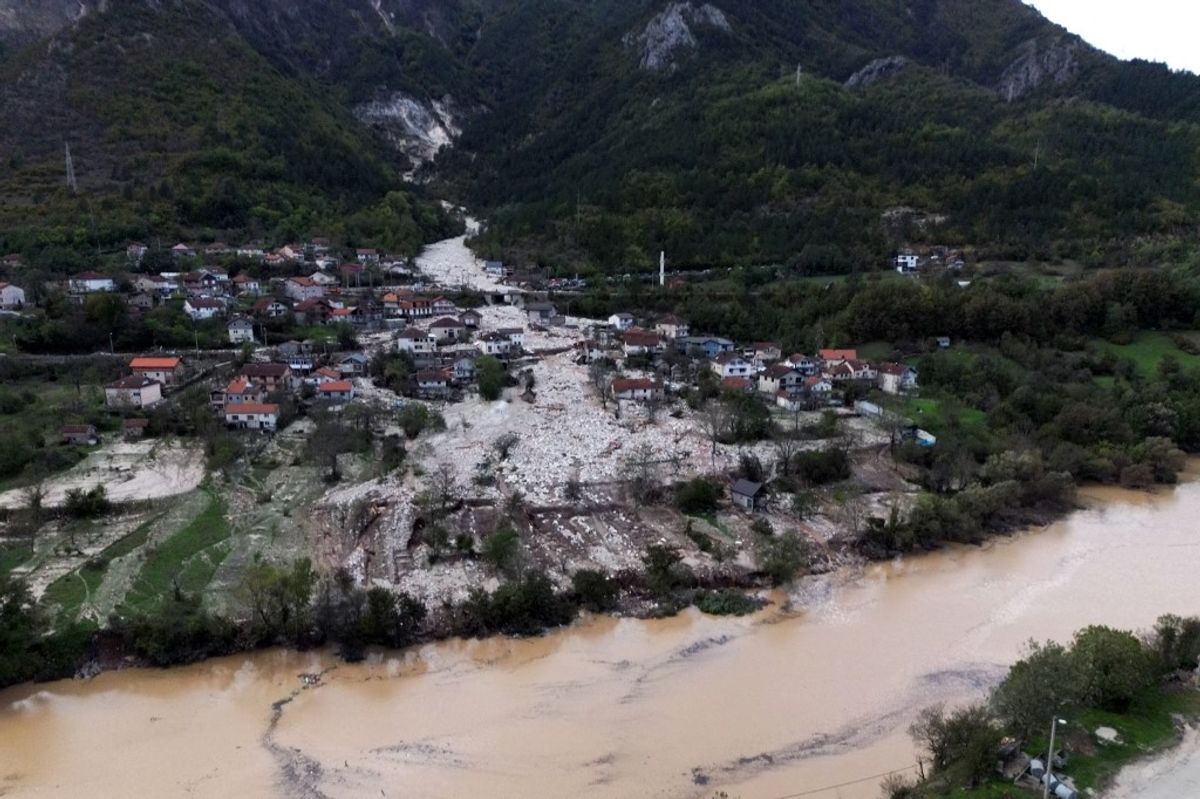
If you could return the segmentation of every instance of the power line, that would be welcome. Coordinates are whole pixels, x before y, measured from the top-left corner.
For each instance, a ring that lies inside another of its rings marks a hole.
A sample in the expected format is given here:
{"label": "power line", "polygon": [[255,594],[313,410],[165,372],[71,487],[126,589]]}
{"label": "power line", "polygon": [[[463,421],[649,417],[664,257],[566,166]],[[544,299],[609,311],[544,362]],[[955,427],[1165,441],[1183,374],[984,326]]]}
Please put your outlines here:
{"label": "power line", "polygon": [[840,783],[775,797],[772,799],[796,799],[836,789],[883,778],[891,775],[913,770],[919,768],[916,764],[905,767],[891,770],[877,774]]}

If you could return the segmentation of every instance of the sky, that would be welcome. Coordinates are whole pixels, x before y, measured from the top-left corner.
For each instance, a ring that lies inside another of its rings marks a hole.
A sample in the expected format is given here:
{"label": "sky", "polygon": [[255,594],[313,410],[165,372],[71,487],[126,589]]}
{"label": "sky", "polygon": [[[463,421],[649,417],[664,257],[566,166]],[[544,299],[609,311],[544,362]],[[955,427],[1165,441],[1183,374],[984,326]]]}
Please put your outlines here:
{"label": "sky", "polygon": [[1195,37],[1200,30],[1200,2],[1196,0],[1025,0],[1048,18],[1082,37],[1093,45],[1123,59],[1139,58],[1166,63],[1174,69],[1184,69],[1200,74],[1200,50]]}

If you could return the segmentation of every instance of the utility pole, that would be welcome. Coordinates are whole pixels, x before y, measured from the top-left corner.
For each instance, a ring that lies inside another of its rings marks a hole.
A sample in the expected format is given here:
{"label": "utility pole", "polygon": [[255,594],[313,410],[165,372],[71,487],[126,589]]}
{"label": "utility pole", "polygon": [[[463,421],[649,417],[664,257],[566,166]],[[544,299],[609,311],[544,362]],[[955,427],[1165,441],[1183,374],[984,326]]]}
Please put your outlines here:
{"label": "utility pole", "polygon": [[1065,720],[1058,718],[1056,714],[1052,720],[1052,724],[1049,742],[1049,748],[1044,777],[1043,794],[1043,799],[1048,799],[1052,776],[1054,753],[1054,747],[1056,727],[1059,723],[1066,724]]}
{"label": "utility pole", "polygon": [[659,283],[660,287],[665,287],[665,251],[660,251],[660,266]]}
{"label": "utility pole", "polygon": [[64,142],[65,158],[66,180],[67,185],[73,194],[78,194],[78,189],[73,160],[69,145],[69,142]]}

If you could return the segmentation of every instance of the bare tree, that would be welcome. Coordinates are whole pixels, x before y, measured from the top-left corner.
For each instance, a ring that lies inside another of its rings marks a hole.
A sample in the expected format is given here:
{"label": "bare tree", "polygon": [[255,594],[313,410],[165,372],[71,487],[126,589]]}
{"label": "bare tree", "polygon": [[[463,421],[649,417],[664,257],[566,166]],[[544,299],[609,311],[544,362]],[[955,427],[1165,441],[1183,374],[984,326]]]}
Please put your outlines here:
{"label": "bare tree", "polygon": [[635,447],[621,460],[620,473],[628,491],[635,500],[644,501],[657,492],[660,486],[660,480],[658,472],[658,461],[651,446],[644,443]]}
{"label": "bare tree", "polygon": [[652,424],[657,423],[658,414],[664,403],[662,395],[655,391],[651,391],[647,396],[644,404],[646,408],[648,421]]}
{"label": "bare tree", "polygon": [[852,537],[857,538],[860,534],[865,523],[868,513],[867,499],[861,494],[856,493],[846,497],[838,504],[837,517],[840,523]]}
{"label": "bare tree", "polygon": [[515,432],[509,431],[498,436],[493,443],[493,448],[496,452],[500,461],[506,461],[512,450],[520,440],[520,436]]}
{"label": "bare tree", "polygon": [[710,454],[712,465],[712,471],[716,471],[715,459],[717,451],[717,445],[728,433],[732,420],[732,415],[729,409],[724,403],[714,399],[705,404],[698,415],[702,427],[710,442],[711,447]]}
{"label": "bare tree", "polygon": [[611,381],[610,376],[610,371],[606,364],[602,361],[596,361],[591,363],[588,369],[589,380],[596,389],[601,400],[603,409],[607,407],[607,403]]}
{"label": "bare tree", "polygon": [[776,424],[772,430],[772,439],[777,455],[779,473],[785,476],[789,474],[794,458],[800,447],[800,412],[798,409],[789,413],[790,424]]}

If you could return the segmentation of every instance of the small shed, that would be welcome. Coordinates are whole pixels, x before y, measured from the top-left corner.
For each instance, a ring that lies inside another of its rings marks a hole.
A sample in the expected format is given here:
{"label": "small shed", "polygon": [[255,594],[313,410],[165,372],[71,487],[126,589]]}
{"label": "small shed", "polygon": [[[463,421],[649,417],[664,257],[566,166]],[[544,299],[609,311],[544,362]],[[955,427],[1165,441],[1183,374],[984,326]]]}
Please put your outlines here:
{"label": "small shed", "polygon": [[149,420],[145,418],[130,418],[123,421],[123,435],[126,440],[134,440],[143,438],[149,424]]}
{"label": "small shed", "polygon": [[732,498],[735,505],[747,511],[755,511],[762,496],[763,484],[739,478],[732,487]]}
{"label": "small shed", "polygon": [[96,429],[93,425],[87,424],[69,424],[62,427],[61,432],[64,443],[79,445],[88,445],[97,443],[98,437]]}

